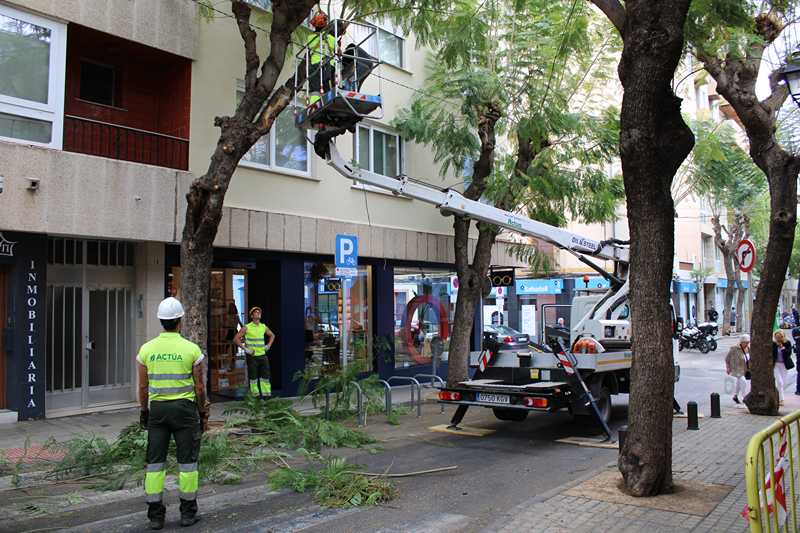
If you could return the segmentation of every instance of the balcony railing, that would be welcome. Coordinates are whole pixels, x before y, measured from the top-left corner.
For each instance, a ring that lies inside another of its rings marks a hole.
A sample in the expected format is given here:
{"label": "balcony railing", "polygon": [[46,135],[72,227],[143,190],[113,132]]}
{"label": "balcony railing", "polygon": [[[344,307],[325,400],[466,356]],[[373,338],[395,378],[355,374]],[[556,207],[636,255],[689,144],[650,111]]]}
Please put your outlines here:
{"label": "balcony railing", "polygon": [[64,115],[64,127],[63,150],[68,151],[183,170],[188,170],[188,162],[189,140],[181,138],[69,115]]}

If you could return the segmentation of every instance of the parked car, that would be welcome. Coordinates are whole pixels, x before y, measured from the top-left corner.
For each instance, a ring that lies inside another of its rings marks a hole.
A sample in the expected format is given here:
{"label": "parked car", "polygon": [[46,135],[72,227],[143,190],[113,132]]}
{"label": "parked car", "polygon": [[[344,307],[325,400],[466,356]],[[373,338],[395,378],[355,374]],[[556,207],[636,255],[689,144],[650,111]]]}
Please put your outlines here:
{"label": "parked car", "polygon": [[515,330],[507,326],[497,325],[484,325],[484,334],[490,334],[492,338],[501,344],[500,350],[515,350],[528,349],[530,342],[530,336]]}

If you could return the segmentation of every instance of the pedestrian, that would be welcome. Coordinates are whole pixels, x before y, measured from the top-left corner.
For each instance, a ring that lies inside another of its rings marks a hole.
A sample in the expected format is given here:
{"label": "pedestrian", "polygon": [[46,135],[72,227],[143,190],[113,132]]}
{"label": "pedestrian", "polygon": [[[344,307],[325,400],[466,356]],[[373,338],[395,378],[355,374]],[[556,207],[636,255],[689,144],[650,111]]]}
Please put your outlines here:
{"label": "pedestrian", "polygon": [[271,397],[270,367],[267,353],[270,349],[275,340],[276,336],[266,325],[261,322],[262,312],[261,307],[254,307],[249,311],[250,322],[240,329],[234,340],[235,344],[244,349],[246,356],[250,391],[252,395],[264,399]]}
{"label": "pedestrian", "polygon": [[800,313],[797,309],[795,305],[792,305],[791,311],[794,322],[794,326],[796,327],[800,326]]}
{"label": "pedestrian", "polygon": [[191,526],[199,520],[196,499],[199,479],[198,460],[202,432],[207,430],[209,408],[204,385],[204,355],[199,346],[182,337],[179,332],[184,309],[175,297],[168,297],[159,304],[157,314],[164,331],[157,337],[142,345],[136,359],[139,383],[138,396],[141,408],[140,423],[147,428],[146,472],[144,486],[148,507],[148,517],[151,529],[158,530],[164,528],[166,508],[163,502],[163,492],[166,472],[165,467],[171,439],[174,437],[179,471],[180,526]]}
{"label": "pedestrian", "polygon": [[776,330],[773,335],[773,353],[774,375],[778,391],[779,405],[783,405],[784,401],[784,388],[788,370],[795,367],[792,358],[792,347],[790,342],[786,339],[784,333],[780,330]]}
{"label": "pedestrian", "polygon": [[[796,358],[799,363],[800,361],[800,325],[799,325],[792,329],[792,333],[794,344],[794,349]],[[800,372],[798,370],[796,380],[796,386],[795,395],[800,395]]]}
{"label": "pedestrian", "polygon": [[739,394],[744,399],[747,394],[747,381],[746,377],[749,371],[749,359],[750,337],[746,333],[740,336],[738,344],[731,347],[728,352],[725,359],[726,369],[726,373],[735,379],[736,383],[734,389],[733,400],[736,404],[740,403]]}

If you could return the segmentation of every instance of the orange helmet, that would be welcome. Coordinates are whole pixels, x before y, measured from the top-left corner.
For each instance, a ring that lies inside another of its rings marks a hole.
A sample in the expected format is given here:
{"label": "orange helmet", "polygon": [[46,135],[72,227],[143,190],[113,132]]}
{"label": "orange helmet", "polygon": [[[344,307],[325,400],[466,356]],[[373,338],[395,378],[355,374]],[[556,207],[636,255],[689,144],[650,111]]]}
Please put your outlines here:
{"label": "orange helmet", "polygon": [[321,11],[317,11],[310,21],[311,26],[317,30],[321,30],[328,25],[328,18],[326,14]]}

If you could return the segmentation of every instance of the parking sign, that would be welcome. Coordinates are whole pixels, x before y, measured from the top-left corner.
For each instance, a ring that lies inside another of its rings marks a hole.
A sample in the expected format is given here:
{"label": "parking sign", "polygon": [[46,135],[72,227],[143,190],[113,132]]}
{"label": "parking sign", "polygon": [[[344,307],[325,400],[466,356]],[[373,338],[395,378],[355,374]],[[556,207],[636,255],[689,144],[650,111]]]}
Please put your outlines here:
{"label": "parking sign", "polygon": [[350,235],[338,234],[335,240],[335,264],[337,276],[354,277],[357,275],[358,256],[358,240],[357,236]]}

